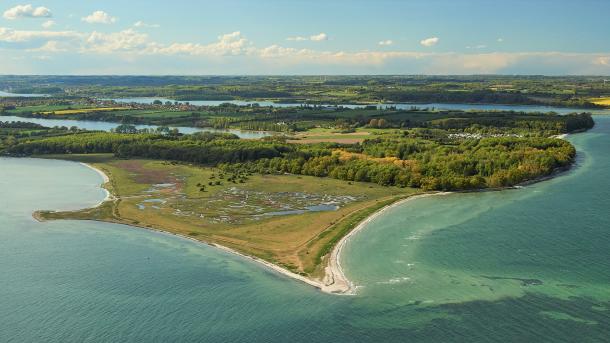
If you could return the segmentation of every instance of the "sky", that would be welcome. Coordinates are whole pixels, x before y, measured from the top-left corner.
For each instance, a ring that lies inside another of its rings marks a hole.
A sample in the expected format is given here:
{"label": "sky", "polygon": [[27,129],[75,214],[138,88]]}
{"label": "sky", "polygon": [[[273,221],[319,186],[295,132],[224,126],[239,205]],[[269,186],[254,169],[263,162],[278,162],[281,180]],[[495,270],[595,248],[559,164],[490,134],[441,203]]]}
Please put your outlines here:
{"label": "sky", "polygon": [[434,74],[526,74],[549,75],[610,75],[610,0],[484,0],[221,0],[212,1],[200,0],[107,0],[103,1],[75,0],[12,1],[0,0],[0,74],[88,74],[205,75]]}

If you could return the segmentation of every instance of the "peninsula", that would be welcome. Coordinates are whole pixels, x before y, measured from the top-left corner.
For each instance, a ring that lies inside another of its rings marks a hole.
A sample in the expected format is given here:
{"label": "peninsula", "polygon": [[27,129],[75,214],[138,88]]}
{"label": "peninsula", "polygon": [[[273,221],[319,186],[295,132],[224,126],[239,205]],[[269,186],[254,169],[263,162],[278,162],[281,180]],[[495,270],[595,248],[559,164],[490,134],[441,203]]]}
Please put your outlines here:
{"label": "peninsula", "polygon": [[[591,116],[585,113],[564,115],[502,111],[443,111],[428,109],[369,108],[348,110],[340,108],[297,109],[283,108],[281,127],[291,127],[297,131],[270,133],[260,139],[244,139],[227,132],[199,132],[188,134],[162,127],[152,129],[123,124],[109,133],[63,127],[50,128],[27,122],[5,122],[0,125],[0,148],[5,155],[67,159],[87,164],[102,173],[109,196],[100,206],[73,212],[39,211],[34,216],[40,220],[67,219],[94,220],[124,224],[170,233],[218,247],[248,257],[277,271],[331,293],[351,293],[352,286],[343,273],[339,259],[341,249],[351,233],[382,209],[413,196],[443,192],[507,187],[549,175],[559,168],[565,168],[573,162],[576,150],[568,141],[550,137],[593,127]],[[69,105],[23,105],[9,111],[32,110],[78,116],[88,113],[114,113],[117,109]],[[273,127],[268,121],[277,121],[279,117],[271,115],[267,117],[251,117],[252,127]]]}

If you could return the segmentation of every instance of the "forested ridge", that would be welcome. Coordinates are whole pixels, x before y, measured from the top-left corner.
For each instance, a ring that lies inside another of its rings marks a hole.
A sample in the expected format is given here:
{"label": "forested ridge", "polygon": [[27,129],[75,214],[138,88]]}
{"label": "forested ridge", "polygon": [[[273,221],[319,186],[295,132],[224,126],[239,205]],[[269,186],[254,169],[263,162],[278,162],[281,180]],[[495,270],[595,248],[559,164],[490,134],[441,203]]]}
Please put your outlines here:
{"label": "forested ridge", "polygon": [[267,100],[291,103],[319,103],[336,104],[384,102],[432,103],[437,102],[507,104],[540,104],[556,106],[587,108],[598,107],[591,99],[610,94],[610,89],[603,77],[567,76],[556,77],[536,76],[502,76],[498,75],[476,76],[371,75],[349,76],[62,76],[7,76],[0,76],[0,88],[25,93],[50,94],[57,98],[70,99],[77,97],[94,98],[158,97],[184,101],[197,100]]}

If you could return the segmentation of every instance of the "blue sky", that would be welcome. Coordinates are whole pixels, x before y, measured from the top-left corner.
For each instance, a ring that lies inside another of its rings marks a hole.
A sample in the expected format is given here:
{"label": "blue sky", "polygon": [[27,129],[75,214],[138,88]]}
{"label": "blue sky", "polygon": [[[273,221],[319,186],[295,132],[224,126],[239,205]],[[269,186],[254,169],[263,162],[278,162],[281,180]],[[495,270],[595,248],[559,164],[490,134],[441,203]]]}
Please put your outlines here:
{"label": "blue sky", "polygon": [[303,0],[145,1],[65,1],[60,0],[24,1],[0,1],[0,73],[7,74],[549,74],[610,74],[610,18],[610,1],[521,0],[505,1],[460,0],[381,0],[375,1],[353,0]]}

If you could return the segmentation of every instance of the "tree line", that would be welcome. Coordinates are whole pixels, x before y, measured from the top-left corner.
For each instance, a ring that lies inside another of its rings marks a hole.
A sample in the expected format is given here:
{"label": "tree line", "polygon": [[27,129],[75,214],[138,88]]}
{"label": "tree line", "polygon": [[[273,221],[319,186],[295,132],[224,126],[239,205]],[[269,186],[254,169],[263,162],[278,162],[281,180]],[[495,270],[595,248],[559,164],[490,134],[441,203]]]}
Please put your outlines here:
{"label": "tree line", "polygon": [[[569,166],[576,154],[574,147],[567,141],[542,137],[535,134],[528,136],[509,135],[496,137],[470,136],[463,138],[449,138],[449,132],[466,132],[489,124],[482,120],[460,130],[451,122],[438,125],[450,125],[452,129],[422,128],[403,130],[386,130],[361,143],[349,145],[326,143],[300,145],[287,143],[283,137],[269,137],[259,140],[243,140],[232,134],[206,132],[184,135],[162,129],[151,132],[141,132],[128,125],[120,127],[120,132],[63,132],[61,136],[14,139],[5,148],[5,153],[14,155],[112,153],[121,158],[143,158],[181,161],[219,167],[234,173],[285,173],[335,178],[348,181],[371,182],[386,186],[417,187],[429,190],[460,190],[510,186],[552,173],[555,169]],[[506,125],[523,126],[523,120],[534,133],[545,132],[555,125],[559,132],[578,130],[593,126],[588,115],[574,115],[567,117],[548,116],[527,121],[527,116],[499,121],[497,125]]]}

